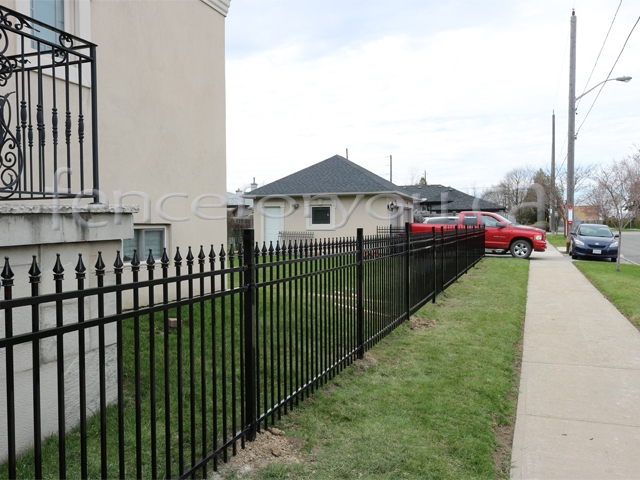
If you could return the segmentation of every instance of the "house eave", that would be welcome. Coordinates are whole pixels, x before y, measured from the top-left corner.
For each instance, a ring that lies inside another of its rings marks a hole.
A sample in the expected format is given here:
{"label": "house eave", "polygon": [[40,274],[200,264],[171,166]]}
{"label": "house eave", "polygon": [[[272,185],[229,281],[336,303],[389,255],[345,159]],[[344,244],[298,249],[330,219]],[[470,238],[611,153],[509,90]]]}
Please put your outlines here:
{"label": "house eave", "polygon": [[375,195],[392,195],[399,196],[405,199],[414,200],[413,196],[401,192],[388,190],[390,191],[359,192],[336,192],[292,193],[281,193],[259,194],[255,195],[247,194],[242,196],[242,198],[253,199],[268,197],[272,197],[279,198],[287,196],[292,197],[311,196],[315,197],[322,196],[338,196]]}
{"label": "house eave", "polygon": [[228,14],[229,9],[231,0],[200,0],[221,14],[226,17]]}

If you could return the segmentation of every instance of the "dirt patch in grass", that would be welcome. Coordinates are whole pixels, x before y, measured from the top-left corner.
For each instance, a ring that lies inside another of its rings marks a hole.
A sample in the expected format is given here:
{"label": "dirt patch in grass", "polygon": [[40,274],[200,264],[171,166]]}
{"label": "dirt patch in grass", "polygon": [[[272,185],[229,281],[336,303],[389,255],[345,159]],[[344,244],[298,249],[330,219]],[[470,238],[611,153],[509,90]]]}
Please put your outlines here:
{"label": "dirt patch in grass", "polygon": [[518,342],[515,347],[515,355],[513,367],[513,374],[512,387],[508,395],[509,399],[513,401],[515,406],[512,414],[508,416],[508,422],[503,425],[499,425],[497,420],[493,429],[494,434],[499,445],[493,453],[494,464],[500,478],[509,479],[511,474],[511,462],[512,450],[516,419],[518,394],[520,382],[522,363],[524,332],[524,317],[520,329],[520,337]]}
{"label": "dirt patch in grass", "polygon": [[233,478],[253,478],[268,464],[274,462],[287,464],[298,463],[308,460],[308,456],[302,453],[302,441],[293,437],[286,436],[284,431],[274,428],[257,432],[256,441],[246,443],[245,449],[238,448],[237,456],[232,456],[226,464],[221,463],[211,478],[218,480]]}
{"label": "dirt patch in grass", "polygon": [[436,321],[433,319],[426,318],[415,315],[410,317],[409,326],[409,330],[414,330],[431,327],[435,325]]}

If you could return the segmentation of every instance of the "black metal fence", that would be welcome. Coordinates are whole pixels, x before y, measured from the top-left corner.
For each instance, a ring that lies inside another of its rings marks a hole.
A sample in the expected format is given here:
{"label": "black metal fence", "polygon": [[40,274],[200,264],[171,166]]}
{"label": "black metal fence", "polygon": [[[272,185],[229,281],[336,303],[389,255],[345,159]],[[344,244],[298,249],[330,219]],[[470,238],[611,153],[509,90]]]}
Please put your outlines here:
{"label": "black metal fence", "polygon": [[[412,236],[407,226],[404,234],[364,236],[361,229],[355,237],[246,249],[189,252],[184,260],[178,250],[172,262],[165,251],[157,264],[151,252],[143,265],[135,254],[130,266],[124,266],[118,251],[111,276],[100,255],[95,266],[96,287],[87,287],[87,270],[80,255],[75,271],[75,287],[66,291],[63,287],[65,273],[59,257],[53,269],[54,294],[41,292],[42,275],[34,255],[29,275],[31,295],[13,299],[15,277],[7,257],[1,274],[3,295],[0,310],[4,318],[0,340],[0,368],[4,391],[0,401],[7,416],[2,433],[4,447],[1,478],[29,478],[58,477],[145,478],[203,476],[249,441],[359,357],[481,259],[484,254],[484,230],[442,231]],[[243,245],[254,245],[253,230],[246,230]],[[130,311],[122,308],[125,300],[134,305]],[[143,294],[149,305],[140,305]]]}
{"label": "black metal fence", "polygon": [[99,178],[98,163],[96,45],[0,5],[0,200],[88,197],[98,201]]}

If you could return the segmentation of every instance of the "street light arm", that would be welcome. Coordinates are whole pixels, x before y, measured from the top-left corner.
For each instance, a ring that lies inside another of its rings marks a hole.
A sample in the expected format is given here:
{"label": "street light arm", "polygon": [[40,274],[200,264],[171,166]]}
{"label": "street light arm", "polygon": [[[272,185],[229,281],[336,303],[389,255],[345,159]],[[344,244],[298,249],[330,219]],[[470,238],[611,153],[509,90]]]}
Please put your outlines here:
{"label": "street light arm", "polygon": [[633,78],[628,76],[624,76],[622,77],[610,78],[603,81],[599,83],[576,98],[575,101],[576,101],[583,97],[601,85],[609,81],[619,81],[627,83]]}

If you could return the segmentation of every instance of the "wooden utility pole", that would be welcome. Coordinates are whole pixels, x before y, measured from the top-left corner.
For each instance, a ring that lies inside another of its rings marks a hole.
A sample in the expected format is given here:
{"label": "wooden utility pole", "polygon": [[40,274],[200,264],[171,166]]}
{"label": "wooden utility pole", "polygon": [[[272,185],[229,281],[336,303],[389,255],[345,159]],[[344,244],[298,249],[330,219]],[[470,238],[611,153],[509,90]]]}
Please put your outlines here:
{"label": "wooden utility pole", "polygon": [[555,112],[553,112],[552,117],[552,138],[551,161],[550,195],[550,227],[551,233],[555,233],[556,229],[556,209],[557,205],[556,194],[555,163]]}
{"label": "wooden utility pole", "polygon": [[567,214],[565,234],[567,237],[567,252],[569,247],[570,239],[569,233],[573,222],[572,213],[574,206],[574,195],[575,185],[574,168],[575,146],[575,135],[576,97],[575,93],[576,73],[576,32],[577,18],[573,9],[571,18],[570,39],[570,58],[568,116],[567,173]]}

